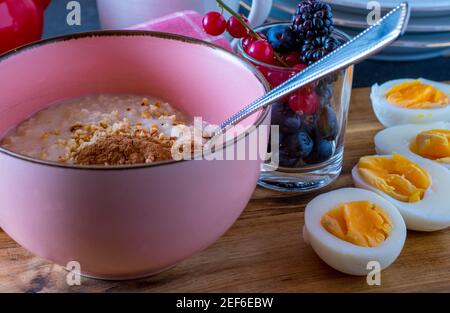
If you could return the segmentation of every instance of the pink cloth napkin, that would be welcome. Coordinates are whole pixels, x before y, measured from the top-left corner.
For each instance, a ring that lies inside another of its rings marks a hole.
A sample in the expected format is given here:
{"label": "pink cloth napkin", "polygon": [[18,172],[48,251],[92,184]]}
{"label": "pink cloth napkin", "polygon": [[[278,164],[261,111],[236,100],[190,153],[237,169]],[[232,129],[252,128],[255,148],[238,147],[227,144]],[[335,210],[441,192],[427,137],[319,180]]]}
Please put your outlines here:
{"label": "pink cloth napkin", "polygon": [[210,42],[218,45],[230,50],[232,50],[230,43],[224,36],[211,36],[205,33],[202,27],[202,17],[198,12],[192,11],[182,11],[136,25],[127,29],[140,30],[146,30],[164,32],[177,34],[195,38]]}

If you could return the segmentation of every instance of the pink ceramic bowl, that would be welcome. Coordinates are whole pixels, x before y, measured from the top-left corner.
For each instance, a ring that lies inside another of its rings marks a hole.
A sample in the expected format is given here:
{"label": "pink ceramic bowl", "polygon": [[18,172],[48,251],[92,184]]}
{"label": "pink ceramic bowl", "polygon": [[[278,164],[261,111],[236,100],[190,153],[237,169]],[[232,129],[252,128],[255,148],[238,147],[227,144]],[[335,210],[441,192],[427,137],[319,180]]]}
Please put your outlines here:
{"label": "pink ceramic bowl", "polygon": [[[184,161],[124,167],[83,167],[67,166],[35,160],[0,148],[0,226],[17,242],[38,255],[64,266],[71,261],[80,262],[82,274],[107,279],[124,279],[144,276],[164,270],[214,242],[233,224],[245,207],[255,187],[260,172],[260,160],[230,161]],[[162,98],[193,116],[201,116],[207,121],[218,123],[267,91],[267,84],[252,66],[225,50],[201,41],[168,34],[134,31],[109,31],[74,35],[42,41],[16,50],[0,57],[0,136],[36,111],[57,100],[95,93],[121,93],[151,95]],[[243,122],[247,126],[269,124],[269,110],[267,109]],[[229,145],[248,140],[248,136],[240,135],[236,142],[230,141]]]}

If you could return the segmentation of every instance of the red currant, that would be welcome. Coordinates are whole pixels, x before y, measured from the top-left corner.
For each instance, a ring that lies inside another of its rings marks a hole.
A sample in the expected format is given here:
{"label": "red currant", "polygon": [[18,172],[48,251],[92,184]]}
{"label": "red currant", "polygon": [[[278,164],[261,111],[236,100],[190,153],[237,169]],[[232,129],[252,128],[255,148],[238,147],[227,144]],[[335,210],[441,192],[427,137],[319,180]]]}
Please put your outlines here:
{"label": "red currant", "polygon": [[[227,30],[232,37],[237,38],[241,38],[245,37],[248,33],[248,32],[247,28],[243,25],[241,23],[237,17],[233,16],[228,20],[227,25]],[[245,18],[244,21],[246,22]]]}
{"label": "red currant", "polygon": [[287,54],[283,57],[284,62],[291,67],[292,67],[300,63],[300,56],[301,58],[300,52],[294,51]]}
{"label": "red currant", "polygon": [[250,46],[253,42],[257,40],[253,35],[249,34],[243,38],[242,41],[242,46],[245,52],[248,53],[248,50]]}
{"label": "red currant", "polygon": [[318,109],[320,105],[320,98],[318,94],[313,90],[309,87],[305,87],[291,95],[288,102],[289,106],[292,110],[297,112],[301,112],[305,114],[314,114]]}
{"label": "red currant", "polygon": [[268,68],[264,66],[256,65],[256,67],[266,79],[267,79],[269,71],[269,69]]}
{"label": "red currant", "polygon": [[273,65],[281,67],[285,67],[284,66],[276,56],[274,55],[273,59],[271,63]]}
{"label": "red currant", "polygon": [[293,70],[291,71],[289,79],[290,78],[294,76],[305,69],[307,66],[301,63],[299,64],[297,64],[292,67]]}
{"label": "red currant", "polygon": [[293,66],[294,71],[295,69],[298,73],[299,72],[305,69],[306,67],[307,69],[307,65],[303,64],[304,63],[300,63]]}
{"label": "red currant", "polygon": [[274,86],[274,88],[280,85],[284,82],[290,78],[289,72],[285,71],[271,70],[273,71],[268,72],[267,76],[266,77],[273,88]]}
{"label": "red currant", "polygon": [[[257,40],[252,34],[247,34],[242,40],[242,46],[245,52],[248,52],[248,50],[250,46],[253,42]],[[265,37],[264,34],[258,32],[257,34],[261,37],[261,38],[266,39],[266,35]]]}
{"label": "red currant", "polygon": [[271,63],[273,60],[274,55],[274,51],[272,47],[269,43],[268,41],[261,39],[253,42],[249,47],[247,53],[252,57],[259,61],[266,63]]}
{"label": "red currant", "polygon": [[217,12],[211,11],[213,12],[209,12],[203,17],[202,24],[205,31],[207,33],[214,36],[218,36],[224,33],[226,29],[227,24],[226,20],[223,16],[223,15],[218,12]]}

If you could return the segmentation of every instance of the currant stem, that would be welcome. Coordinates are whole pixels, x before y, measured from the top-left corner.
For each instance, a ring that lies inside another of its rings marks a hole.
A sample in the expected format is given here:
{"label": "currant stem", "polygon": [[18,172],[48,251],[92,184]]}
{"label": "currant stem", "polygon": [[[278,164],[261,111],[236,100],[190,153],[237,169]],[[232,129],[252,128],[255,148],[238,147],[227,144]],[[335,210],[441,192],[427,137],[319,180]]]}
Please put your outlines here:
{"label": "currant stem", "polygon": [[220,7],[229,13],[233,16],[237,18],[242,25],[258,40],[263,39],[260,35],[255,32],[244,20],[241,15],[240,15],[223,2],[223,0],[216,0],[216,1],[219,6]]}
{"label": "currant stem", "polygon": [[[242,17],[242,16],[237,13],[221,0],[216,0],[217,4],[223,9],[233,16],[238,19],[238,20],[249,32],[252,36],[259,40],[260,40],[264,39],[247,24]],[[279,53],[274,52],[274,55],[277,60],[281,64],[285,67],[289,67],[289,65],[277,54]]]}
{"label": "currant stem", "polygon": [[274,56],[277,60],[281,64],[285,67],[289,67],[289,66],[279,55],[279,54],[274,51]]}

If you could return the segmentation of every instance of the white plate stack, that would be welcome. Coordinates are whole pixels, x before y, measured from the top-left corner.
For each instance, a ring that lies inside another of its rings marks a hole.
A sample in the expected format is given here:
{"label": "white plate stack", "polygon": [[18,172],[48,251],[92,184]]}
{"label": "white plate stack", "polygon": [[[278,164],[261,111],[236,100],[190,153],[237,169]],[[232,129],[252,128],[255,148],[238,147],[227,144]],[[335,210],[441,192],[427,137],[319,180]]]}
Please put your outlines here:
{"label": "white plate stack", "polygon": [[[403,37],[396,41],[393,45],[374,57],[375,59],[393,61],[412,61],[450,55],[450,0],[408,0],[412,10],[410,22],[406,33]],[[381,4],[381,16],[383,16],[387,11],[403,1],[401,0],[381,0],[377,1],[363,0],[325,0],[333,7],[333,14],[336,27],[342,30],[352,36],[356,35],[369,26],[368,23],[368,16],[373,10],[373,5],[377,3]],[[273,9],[271,15],[271,21],[285,20],[290,19],[296,7],[300,0],[275,0]],[[246,0],[243,2],[251,2],[250,0]]]}

